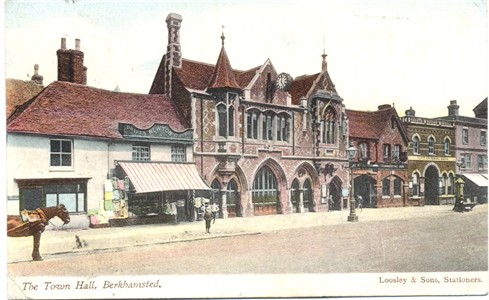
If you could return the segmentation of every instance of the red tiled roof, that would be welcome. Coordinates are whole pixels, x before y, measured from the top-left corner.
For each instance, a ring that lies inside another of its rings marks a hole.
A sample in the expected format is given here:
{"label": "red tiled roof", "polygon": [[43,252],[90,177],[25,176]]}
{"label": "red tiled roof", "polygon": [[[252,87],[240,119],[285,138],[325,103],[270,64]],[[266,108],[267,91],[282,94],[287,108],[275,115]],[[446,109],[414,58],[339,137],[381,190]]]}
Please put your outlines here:
{"label": "red tiled roof", "polygon": [[6,79],[6,116],[7,118],[13,113],[15,109],[41,92],[44,86],[36,83],[32,81],[26,81],[14,79]]}
{"label": "red tiled roof", "polygon": [[[186,59],[182,59],[182,67],[173,69],[185,88],[196,90],[205,91],[209,85],[215,69],[215,65],[195,61]],[[258,66],[247,71],[232,70],[237,83],[240,89],[246,87],[256,74],[256,70],[262,66]],[[150,92],[150,94],[164,94],[164,57],[155,76]]]}
{"label": "red tiled roof", "polygon": [[233,88],[240,89],[240,87],[236,81],[235,75],[232,68],[225,50],[224,46],[222,46],[212,77],[210,82],[208,88]]}
{"label": "red tiled roof", "polygon": [[238,72],[235,70],[237,81],[241,88],[245,88],[253,79],[256,75],[257,71],[262,67],[260,65],[249,70],[241,72]]}
{"label": "red tiled roof", "polygon": [[175,131],[182,131],[186,129],[183,122],[177,114],[171,102],[163,95],[152,95],[114,92],[72,83],[56,81],[52,83],[26,105],[15,112],[17,116],[7,123],[7,132],[14,132],[42,134],[84,136],[89,137],[112,138],[116,139],[122,137],[118,130],[118,123],[128,123],[140,129],[148,129],[156,123],[167,124]]}
{"label": "red tiled roof", "polygon": [[311,75],[307,75],[299,77],[293,80],[292,84],[289,90],[290,91],[288,91],[292,98],[292,104],[297,105],[301,104],[300,103],[300,99],[307,96],[307,94],[313,85],[315,80],[316,80],[320,73],[316,73],[318,74]]}
{"label": "red tiled roof", "polygon": [[390,122],[391,117],[396,111],[392,108],[388,108],[375,111],[366,111],[346,110],[349,122],[349,136],[353,138],[359,138],[376,139],[380,138],[385,128]]}

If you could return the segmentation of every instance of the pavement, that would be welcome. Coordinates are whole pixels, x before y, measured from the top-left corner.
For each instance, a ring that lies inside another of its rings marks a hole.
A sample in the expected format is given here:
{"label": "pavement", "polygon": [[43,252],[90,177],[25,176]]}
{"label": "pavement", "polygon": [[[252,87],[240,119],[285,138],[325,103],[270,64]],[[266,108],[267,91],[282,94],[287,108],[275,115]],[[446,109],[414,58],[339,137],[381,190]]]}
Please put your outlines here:
{"label": "pavement", "polygon": [[[79,229],[66,229],[49,225],[47,230],[42,234],[40,252],[45,260],[65,255],[80,255],[106,251],[116,251],[126,248],[180,242],[186,242],[243,235],[259,234],[271,231],[334,225],[353,226],[353,222],[346,222],[350,210],[339,211],[263,216],[240,218],[217,219],[211,227],[210,233],[205,233],[205,221],[183,222],[171,224],[133,225],[135,226]],[[360,223],[376,221],[390,221],[398,219],[425,218],[442,214],[453,214],[453,205],[442,205],[440,206],[406,207],[388,208],[366,208],[357,211]],[[7,238],[7,263],[14,263],[32,261],[31,256],[33,242],[32,237]],[[483,212],[487,214],[487,204],[476,205],[472,212],[466,212],[467,214]],[[76,239],[77,235],[83,247],[78,247]]]}

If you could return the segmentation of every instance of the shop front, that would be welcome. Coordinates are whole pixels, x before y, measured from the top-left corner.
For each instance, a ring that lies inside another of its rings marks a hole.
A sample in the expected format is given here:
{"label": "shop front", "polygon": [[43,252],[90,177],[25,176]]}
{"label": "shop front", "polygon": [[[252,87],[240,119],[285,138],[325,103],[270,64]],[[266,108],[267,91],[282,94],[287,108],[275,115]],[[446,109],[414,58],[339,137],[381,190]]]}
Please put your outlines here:
{"label": "shop front", "polygon": [[[111,185],[106,184],[106,196],[112,185],[112,195],[106,198],[104,207],[110,226],[119,226],[161,223],[175,223],[195,220],[195,199],[203,197],[209,198],[211,190],[202,179],[193,163],[142,162],[121,162],[117,163],[116,174]],[[117,196],[113,197],[116,192]]]}

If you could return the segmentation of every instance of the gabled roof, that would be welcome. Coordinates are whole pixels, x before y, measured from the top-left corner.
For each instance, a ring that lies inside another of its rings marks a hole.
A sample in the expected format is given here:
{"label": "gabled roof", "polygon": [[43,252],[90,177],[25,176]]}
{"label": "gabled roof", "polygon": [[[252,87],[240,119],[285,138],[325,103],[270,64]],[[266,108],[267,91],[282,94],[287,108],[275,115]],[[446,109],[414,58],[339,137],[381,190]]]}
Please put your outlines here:
{"label": "gabled roof", "polygon": [[308,98],[312,92],[321,90],[326,91],[333,93],[337,95],[337,92],[327,70],[311,75],[305,75],[298,77],[293,81],[290,89],[289,90],[292,100],[292,104],[299,105],[302,97]]}
{"label": "gabled roof", "polygon": [[306,75],[298,77],[297,78],[293,80],[292,84],[288,92],[291,96],[292,100],[292,104],[297,105],[301,104],[300,103],[301,98],[306,97],[314,84],[314,82],[320,74],[321,73],[317,73],[313,75]]}
{"label": "gabled roof", "polygon": [[487,97],[477,105],[473,110],[474,114],[475,112],[476,117],[482,117],[487,119],[487,102],[488,98]]}
{"label": "gabled roof", "polygon": [[354,138],[379,139],[383,134],[386,127],[390,123],[391,117],[395,117],[400,133],[404,141],[407,142],[407,134],[396,112],[395,108],[390,107],[388,108],[380,109],[376,111],[359,111],[346,109],[346,113],[349,121],[349,137]]}
{"label": "gabled roof", "polygon": [[209,89],[220,88],[231,88],[240,89],[240,87],[236,81],[235,75],[232,68],[225,50],[224,45],[223,45],[220,53],[210,82],[208,87]]}
{"label": "gabled roof", "polygon": [[179,132],[187,129],[175,110],[173,104],[163,95],[151,95],[115,92],[67,82],[56,81],[47,86],[41,93],[17,109],[14,113],[14,117],[7,122],[7,133],[25,133],[49,135],[58,135],[92,137],[100,138],[121,139],[122,137],[118,130],[119,123],[125,123],[130,124],[140,129],[148,129],[156,123],[169,125],[175,131]]}
{"label": "gabled roof", "polygon": [[13,113],[15,109],[41,92],[44,87],[43,85],[35,83],[34,81],[26,81],[14,79],[6,79],[6,116],[7,118]]}

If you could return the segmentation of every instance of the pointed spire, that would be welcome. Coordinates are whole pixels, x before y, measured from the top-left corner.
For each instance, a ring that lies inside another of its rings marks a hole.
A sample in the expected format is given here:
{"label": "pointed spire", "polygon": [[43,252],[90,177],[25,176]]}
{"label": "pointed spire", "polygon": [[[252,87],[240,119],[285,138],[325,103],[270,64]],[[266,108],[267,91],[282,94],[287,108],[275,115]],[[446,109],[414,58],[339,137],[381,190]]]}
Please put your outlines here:
{"label": "pointed spire", "polygon": [[241,89],[236,80],[235,76],[224,47],[224,42],[225,38],[224,33],[224,26],[222,26],[223,30],[221,37],[222,43],[222,47],[208,88],[230,88]]}

